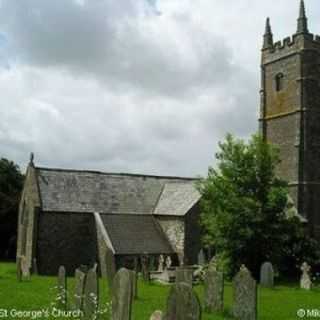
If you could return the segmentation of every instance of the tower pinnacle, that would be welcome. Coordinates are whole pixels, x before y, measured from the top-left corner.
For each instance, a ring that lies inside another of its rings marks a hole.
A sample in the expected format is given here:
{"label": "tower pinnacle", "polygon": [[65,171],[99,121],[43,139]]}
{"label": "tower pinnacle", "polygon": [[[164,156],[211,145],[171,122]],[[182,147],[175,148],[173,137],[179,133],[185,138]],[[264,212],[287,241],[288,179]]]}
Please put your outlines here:
{"label": "tower pinnacle", "polygon": [[300,3],[300,9],[298,21],[297,30],[297,34],[302,34],[309,33],[308,28],[308,20],[306,14],[304,0],[301,0]]}
{"label": "tower pinnacle", "polygon": [[273,36],[270,23],[270,19],[269,16],[266,20],[266,25],[265,32],[264,36],[263,49],[267,49],[272,47],[273,45]]}

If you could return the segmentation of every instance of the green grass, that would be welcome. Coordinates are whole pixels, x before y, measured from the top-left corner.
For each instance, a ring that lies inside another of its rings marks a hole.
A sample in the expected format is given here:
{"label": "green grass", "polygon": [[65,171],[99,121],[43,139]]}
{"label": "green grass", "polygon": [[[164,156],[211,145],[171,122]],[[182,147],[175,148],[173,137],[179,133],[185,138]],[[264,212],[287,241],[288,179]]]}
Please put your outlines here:
{"label": "green grass", "polygon": [[[16,278],[15,265],[11,263],[0,263],[0,309],[5,309],[10,310],[14,309],[22,311],[29,310],[39,310],[50,307],[56,296],[56,277],[33,276],[30,281],[17,282]],[[273,289],[259,288],[258,297],[258,319],[265,320],[286,320],[299,319],[296,315],[298,309],[320,309],[320,289],[315,289],[310,292],[298,289],[298,283],[278,286]],[[170,287],[154,283],[150,284],[146,284],[140,280],[139,285],[139,299],[134,302],[133,311],[133,320],[148,320],[153,311],[158,309],[163,310],[165,309],[166,300]],[[232,288],[230,283],[226,283],[225,290],[225,306],[226,312],[222,315],[210,315],[203,312],[202,320],[215,320],[230,319],[228,315],[231,309],[232,301]],[[100,278],[100,303],[104,304],[109,301],[109,296],[106,281]],[[199,285],[194,288],[199,296],[201,301],[203,301],[203,286]],[[74,278],[68,278],[68,289],[71,293],[74,283]],[[19,319],[31,319],[25,317]]]}

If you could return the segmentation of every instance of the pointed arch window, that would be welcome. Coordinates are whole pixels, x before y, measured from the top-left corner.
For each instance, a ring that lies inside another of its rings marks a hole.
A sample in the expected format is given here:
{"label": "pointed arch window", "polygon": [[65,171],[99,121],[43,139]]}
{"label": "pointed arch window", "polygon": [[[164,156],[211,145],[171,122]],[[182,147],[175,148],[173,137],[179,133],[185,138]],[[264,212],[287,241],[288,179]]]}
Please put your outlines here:
{"label": "pointed arch window", "polygon": [[275,87],[277,92],[278,92],[282,90],[283,90],[284,86],[284,77],[283,73],[280,73],[276,75],[275,80]]}

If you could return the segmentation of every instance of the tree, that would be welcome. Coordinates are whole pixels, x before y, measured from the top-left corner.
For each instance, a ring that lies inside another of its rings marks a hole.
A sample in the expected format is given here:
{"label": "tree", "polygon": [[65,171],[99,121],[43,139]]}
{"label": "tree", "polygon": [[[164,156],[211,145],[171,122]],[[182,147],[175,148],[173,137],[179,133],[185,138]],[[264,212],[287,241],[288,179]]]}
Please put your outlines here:
{"label": "tree", "polygon": [[0,258],[14,258],[15,254],[15,249],[17,225],[17,221],[19,202],[21,192],[23,185],[23,177],[18,166],[13,162],[3,158],[0,161]]}
{"label": "tree", "polygon": [[281,268],[286,259],[292,258],[293,252],[291,246],[293,241],[305,241],[309,244],[308,240],[304,234],[303,227],[298,218],[288,218],[285,212],[288,199],[288,188],[287,183],[276,176],[276,168],[280,161],[278,150],[259,136],[255,135],[246,143],[242,140],[236,139],[229,134],[224,142],[219,143],[220,151],[216,154],[217,168],[209,167],[207,179],[200,179],[198,187],[202,196],[201,205],[202,209],[201,222],[204,232],[203,240],[204,244],[215,248],[219,260],[223,265],[226,272],[230,275],[234,274],[243,263],[257,276],[261,263],[268,260]]}

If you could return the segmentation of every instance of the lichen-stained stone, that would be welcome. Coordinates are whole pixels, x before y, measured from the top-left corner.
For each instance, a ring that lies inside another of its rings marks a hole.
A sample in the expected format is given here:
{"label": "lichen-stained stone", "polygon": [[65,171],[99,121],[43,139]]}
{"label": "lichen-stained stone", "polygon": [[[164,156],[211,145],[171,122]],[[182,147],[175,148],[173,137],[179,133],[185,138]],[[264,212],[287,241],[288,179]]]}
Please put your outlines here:
{"label": "lichen-stained stone", "polygon": [[58,282],[57,287],[58,291],[57,300],[57,306],[59,309],[66,310],[67,308],[67,284],[66,271],[64,266],[60,266],[58,272]]}
{"label": "lichen-stained stone", "polygon": [[132,284],[132,275],[130,271],[122,267],[115,276],[113,280],[112,299],[112,320],[131,320],[132,306],[132,300],[133,296],[132,289],[133,291]]}
{"label": "lichen-stained stone", "polygon": [[274,285],[274,272],[272,264],[270,262],[266,262],[262,264],[260,272],[260,285],[264,287],[272,288]]}
{"label": "lichen-stained stone", "polygon": [[96,319],[98,308],[99,299],[98,282],[98,281],[96,269],[95,267],[89,270],[86,276],[85,286],[84,293],[84,298],[83,309],[86,319]]}
{"label": "lichen-stained stone", "polygon": [[176,283],[178,283],[183,282],[189,284],[191,287],[193,284],[193,269],[190,267],[183,266],[181,267],[177,267],[175,273],[176,279]]}
{"label": "lichen-stained stone", "polygon": [[240,270],[234,278],[233,281],[234,303],[233,308],[233,314],[236,319],[243,320],[257,320],[257,286],[256,282],[252,277],[249,270],[245,266],[241,266]]}
{"label": "lichen-stained stone", "polygon": [[215,267],[210,267],[207,271],[205,275],[204,282],[204,307],[206,311],[210,313],[215,312],[219,312],[223,311],[224,286],[224,277],[222,272],[217,271]]}
{"label": "lichen-stained stone", "polygon": [[181,282],[173,285],[170,291],[167,301],[167,309],[165,317],[166,320],[201,320],[201,307],[200,302],[198,297],[189,284]]}
{"label": "lichen-stained stone", "polygon": [[83,307],[84,293],[85,284],[86,274],[79,269],[76,269],[75,274],[75,279],[74,298],[74,306],[75,310],[82,310]]}

